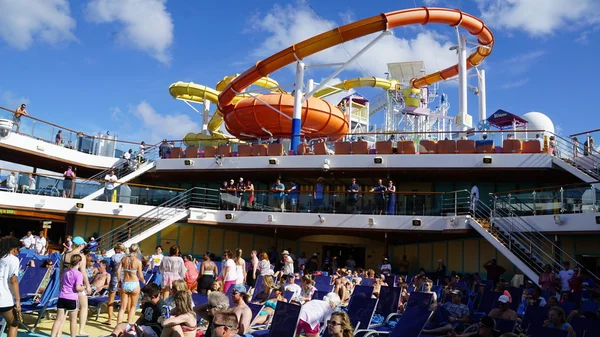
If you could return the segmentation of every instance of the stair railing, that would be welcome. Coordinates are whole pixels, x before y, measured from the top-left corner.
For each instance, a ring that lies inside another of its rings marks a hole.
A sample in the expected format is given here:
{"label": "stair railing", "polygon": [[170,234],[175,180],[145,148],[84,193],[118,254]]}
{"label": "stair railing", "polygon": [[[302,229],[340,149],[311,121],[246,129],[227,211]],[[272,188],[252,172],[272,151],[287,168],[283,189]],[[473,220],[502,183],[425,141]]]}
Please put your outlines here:
{"label": "stair railing", "polygon": [[574,167],[597,180],[600,180],[600,154],[593,147],[585,148],[585,140],[589,141],[589,137],[582,141],[575,141],[571,139],[567,139],[550,132],[546,132],[550,135],[555,137],[556,143],[556,153],[553,155]]}
{"label": "stair railing", "polygon": [[[540,232],[523,218],[516,214],[512,205],[504,200],[500,201],[504,201],[508,208],[500,208],[493,205],[491,208],[481,202],[477,204],[484,208],[486,207],[491,211],[489,219],[492,228],[497,226],[509,233],[507,236],[519,244],[522,249],[526,248],[532,259],[536,259],[538,267],[543,268],[544,265],[549,264],[555,272],[561,270],[563,261],[570,261],[572,266],[585,270],[597,280],[600,281],[596,275],[587,269],[573,257],[563,250],[545,235]],[[492,202],[496,206],[498,199],[505,199],[497,194]],[[560,259],[555,258],[558,255]]]}
{"label": "stair railing", "polygon": [[528,245],[525,241],[524,238],[515,231],[514,221],[511,219],[505,219],[501,224],[489,216],[494,212],[488,205],[481,201],[477,201],[474,210],[472,210],[474,219],[492,236],[506,247],[511,252],[528,266],[539,276],[543,271],[543,267],[539,267],[539,263],[532,263],[531,248],[527,249],[523,249],[520,247],[528,247]]}
{"label": "stair railing", "polygon": [[120,242],[124,242],[158,224],[163,221],[187,211],[191,208],[218,209],[220,201],[220,190],[194,187],[155,207],[141,215],[124,223],[99,237],[99,248],[107,251],[113,248],[114,244]]}
{"label": "stair railing", "polygon": [[[79,179],[76,182],[78,188],[81,192],[81,197],[86,196],[104,187],[104,183],[103,183],[105,176],[109,174],[113,169],[118,180],[125,176],[134,171],[134,170],[130,165],[131,161],[137,161],[133,158],[128,162],[121,158],[112,167],[97,173],[89,178]],[[144,155],[145,163],[151,163],[159,158],[159,147],[161,143],[158,143],[154,145],[146,147],[144,151]]]}

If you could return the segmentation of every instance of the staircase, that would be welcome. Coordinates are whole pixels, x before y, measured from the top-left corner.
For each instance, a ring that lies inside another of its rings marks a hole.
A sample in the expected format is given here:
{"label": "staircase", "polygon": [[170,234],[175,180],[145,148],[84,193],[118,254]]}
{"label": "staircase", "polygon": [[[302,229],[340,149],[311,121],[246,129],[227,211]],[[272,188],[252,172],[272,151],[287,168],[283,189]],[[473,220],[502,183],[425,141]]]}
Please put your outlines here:
{"label": "staircase", "polygon": [[549,133],[555,137],[557,153],[553,157],[553,163],[581,179],[582,181],[590,183],[600,180],[600,154],[593,149],[589,149],[588,154],[584,156],[584,142],[579,142],[576,144],[572,141],[551,133]]}
{"label": "staircase", "polygon": [[170,225],[183,220],[189,216],[190,212],[190,208],[213,209],[217,209],[220,201],[220,195],[219,190],[203,188],[192,188],[143,214],[100,236],[98,240],[99,242],[99,248],[107,251],[107,256],[114,254],[113,245],[119,242],[122,243],[127,247],[134,243],[138,243],[162,230]]}
{"label": "staircase", "polygon": [[[140,176],[144,173],[149,171],[155,167],[156,163],[153,161],[147,161],[138,168],[134,170],[126,170],[124,169],[120,171],[121,175],[124,173],[127,174],[121,177],[120,178],[115,169],[115,174],[118,178],[117,183],[114,184],[115,188],[136,178]],[[85,196],[82,200],[93,200],[103,195],[105,190],[104,185],[98,185],[102,187],[97,189],[93,192]],[[107,175],[110,171],[106,173]],[[104,177],[101,178],[104,180]]]}
{"label": "staircase", "polygon": [[[528,277],[536,283],[540,274],[544,271],[544,265],[550,265],[555,272],[562,269],[561,263],[568,260],[573,267],[586,268],[561,249],[551,240],[532,226],[523,218],[516,214],[517,207],[505,200],[498,200],[504,197],[498,197],[494,200],[492,208],[478,199],[475,204],[475,210],[471,209],[472,217],[469,222],[472,227],[477,231],[500,252]],[[500,204],[509,206],[507,207],[499,207]],[[590,275],[595,275],[589,271]]]}
{"label": "staircase", "polygon": [[155,161],[160,158],[159,155],[159,147],[160,143],[159,143],[145,149],[144,157],[145,162],[138,165],[134,158],[128,162],[121,158],[113,167],[100,172],[86,179],[78,179],[77,182],[78,190],[79,188],[83,200],[93,200],[100,196],[104,193],[104,179],[113,169],[118,180],[118,184],[115,184],[115,187],[138,177],[155,167]]}

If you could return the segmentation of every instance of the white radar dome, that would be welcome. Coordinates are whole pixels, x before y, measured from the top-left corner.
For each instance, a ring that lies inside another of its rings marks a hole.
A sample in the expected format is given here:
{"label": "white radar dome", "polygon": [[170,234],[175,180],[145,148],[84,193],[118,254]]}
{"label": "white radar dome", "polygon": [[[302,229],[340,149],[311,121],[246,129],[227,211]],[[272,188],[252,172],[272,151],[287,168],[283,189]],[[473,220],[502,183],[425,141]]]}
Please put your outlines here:
{"label": "white radar dome", "polygon": [[554,125],[552,121],[549,117],[542,113],[538,112],[528,112],[521,117],[528,121],[527,128],[529,130],[542,130],[554,133],[555,131]]}

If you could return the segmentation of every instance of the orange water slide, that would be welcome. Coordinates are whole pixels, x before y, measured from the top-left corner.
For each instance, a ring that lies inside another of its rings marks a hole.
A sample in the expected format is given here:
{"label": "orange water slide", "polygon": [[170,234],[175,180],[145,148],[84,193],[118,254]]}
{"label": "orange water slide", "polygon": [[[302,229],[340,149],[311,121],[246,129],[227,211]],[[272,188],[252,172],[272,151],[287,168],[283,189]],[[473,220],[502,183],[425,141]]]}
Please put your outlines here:
{"label": "orange water slide", "polygon": [[[269,96],[268,100],[274,108],[279,108],[277,102],[285,102],[285,106],[280,111],[291,118],[292,110],[286,107],[291,95],[283,94],[260,95],[258,99],[245,99],[233,105],[234,97],[258,79],[284,67],[289,64],[339,44],[371,34],[407,25],[436,23],[462,27],[476,37],[481,45],[467,58],[467,67],[471,68],[478,65],[491,53],[494,40],[492,32],[480,19],[459,10],[421,7],[385,13],[342,26],[295,44],[259,62],[231,81],[218,96],[218,108],[223,112],[229,132],[237,136],[248,134],[263,137],[267,135],[290,135],[291,123],[269,123],[274,119],[281,121],[290,120],[262,102]],[[308,136],[313,135],[318,136],[348,132],[347,123],[340,123],[340,118],[346,118],[338,108],[332,109],[321,104],[311,107],[309,99],[302,107],[302,132]],[[459,73],[458,64],[453,66],[411,81],[413,87],[418,88],[451,78]],[[328,128],[328,123],[336,124]],[[283,96],[278,98],[272,95]]]}

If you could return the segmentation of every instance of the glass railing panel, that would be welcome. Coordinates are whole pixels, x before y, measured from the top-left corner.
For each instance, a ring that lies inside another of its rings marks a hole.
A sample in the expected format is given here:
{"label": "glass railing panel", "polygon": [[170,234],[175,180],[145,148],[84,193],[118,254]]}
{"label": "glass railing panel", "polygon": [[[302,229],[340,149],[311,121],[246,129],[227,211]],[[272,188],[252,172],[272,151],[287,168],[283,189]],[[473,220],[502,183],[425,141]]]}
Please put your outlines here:
{"label": "glass railing panel", "polygon": [[401,193],[389,194],[383,197],[376,196],[372,193],[359,193],[355,196],[345,192],[326,192],[321,195],[310,192],[301,191],[295,194],[285,193],[281,194],[269,191],[255,191],[252,199],[249,193],[239,194],[221,193],[220,209],[229,210],[236,210],[290,212],[325,214],[332,213],[349,214],[390,215],[423,215],[440,216],[442,199],[441,194],[409,193]]}
{"label": "glass railing panel", "polygon": [[509,210],[521,216],[532,215],[563,214],[589,212],[594,212],[600,210],[600,192],[595,185],[577,185],[575,186],[568,186],[543,190],[526,191],[520,192],[516,191],[508,194],[497,194],[495,208],[500,209]]}

